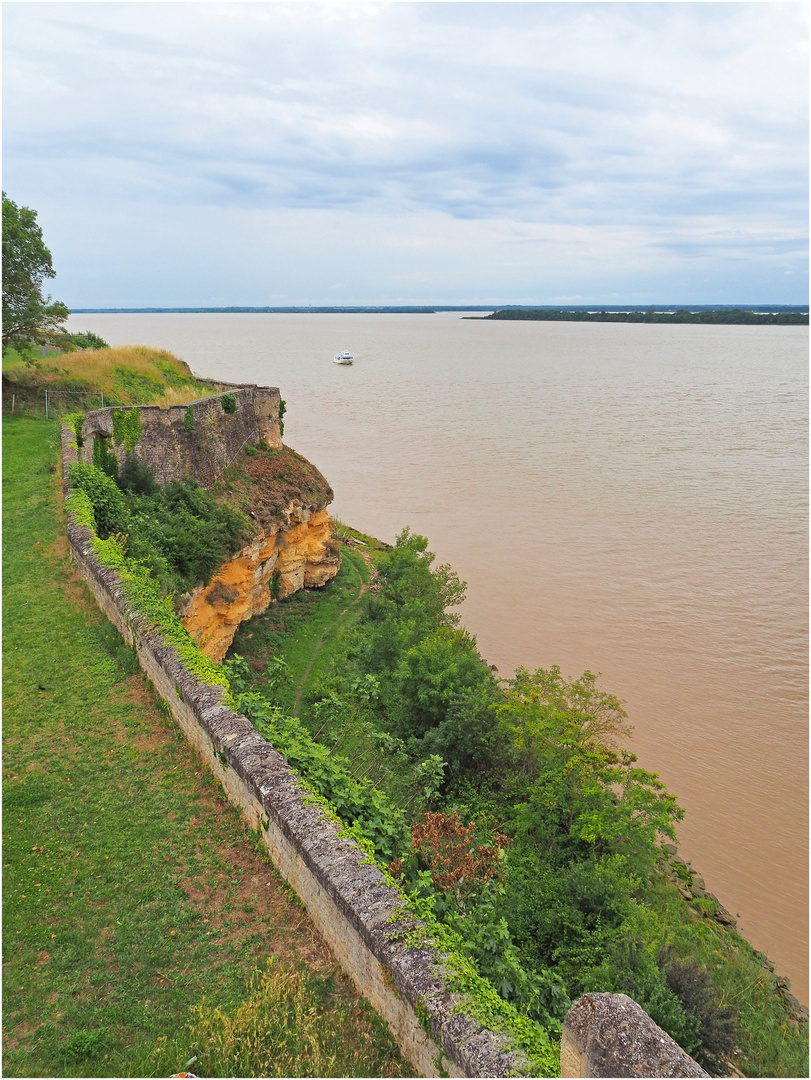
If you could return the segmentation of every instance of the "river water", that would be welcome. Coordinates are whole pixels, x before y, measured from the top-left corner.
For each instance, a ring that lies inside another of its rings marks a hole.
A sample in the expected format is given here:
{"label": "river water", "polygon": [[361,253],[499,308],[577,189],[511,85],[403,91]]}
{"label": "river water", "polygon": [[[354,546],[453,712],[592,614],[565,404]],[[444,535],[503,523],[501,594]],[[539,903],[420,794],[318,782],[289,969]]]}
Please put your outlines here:
{"label": "river water", "polygon": [[[808,1002],[807,399],[808,329],[773,327],[468,321],[449,313],[434,315],[346,315],[174,314],[73,316],[71,329],[92,329],[112,344],[141,343],[168,348],[201,375],[278,386],[287,402],[285,440],[324,471],[336,493],[333,511],[347,523],[391,542],[404,524],[428,536],[440,562],[450,562],[469,586],[462,616],[486,660],[508,675],[517,666],[560,666],[567,675],[601,671],[603,687],[623,698],[635,729],[632,744],[643,766],[658,772],[688,811],[680,831],[681,853],[695,865],[755,946],[768,952],[801,1000]],[[355,353],[354,366],[338,367],[331,357],[345,348]]]}

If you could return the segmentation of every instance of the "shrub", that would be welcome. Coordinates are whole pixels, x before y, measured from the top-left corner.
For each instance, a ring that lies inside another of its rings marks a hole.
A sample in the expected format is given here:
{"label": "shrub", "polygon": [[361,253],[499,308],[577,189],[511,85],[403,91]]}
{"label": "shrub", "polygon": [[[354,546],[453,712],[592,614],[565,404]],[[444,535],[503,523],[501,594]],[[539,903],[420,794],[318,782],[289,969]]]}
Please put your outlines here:
{"label": "shrub", "polygon": [[627,923],[633,912],[629,883],[618,860],[588,861],[561,868],[539,866],[536,852],[515,852],[521,843],[514,845],[509,862],[507,917],[518,944],[536,966],[556,965],[574,992],[583,992],[591,969],[606,962],[624,939]]}
{"label": "shrub", "polygon": [[124,497],[113,479],[98,468],[82,463],[72,463],[69,468],[70,482],[73,488],[86,494],[92,504],[97,536],[103,540],[114,534],[126,532],[128,525],[128,515]]}
{"label": "shrub", "polygon": [[722,1005],[714,988],[708,971],[692,960],[681,960],[673,956],[665,949],[661,958],[666,985],[678,998],[688,1016],[698,1020],[700,1045],[693,1050],[693,1055],[705,1069],[722,1076],[728,1060],[735,1051],[738,1037],[739,1019],[736,1010]]}
{"label": "shrub", "polygon": [[192,432],[195,426],[193,405],[189,404],[184,415],[184,423],[183,421],[184,429],[188,432]]}
{"label": "shrub", "polygon": [[235,394],[231,393],[227,393],[222,396],[221,401],[222,408],[225,413],[230,414],[235,413],[237,403]]}
{"label": "shrub", "polygon": [[[640,1004],[652,1019],[676,1041],[688,1054],[694,1055],[700,1046],[700,1019],[686,1009],[675,992],[669,987],[663,972],[657,963],[656,950],[646,947],[642,940],[636,937],[630,937],[617,949],[612,962],[605,967],[608,982],[600,981],[600,988],[627,994]],[[658,951],[661,957],[661,947]]]}
{"label": "shrub", "polygon": [[429,812],[411,826],[411,838],[414,851],[421,854],[436,888],[443,892],[451,891],[460,897],[476,892],[490,879],[502,880],[503,876],[502,852],[510,842],[504,834],[495,833],[492,846],[479,845],[475,839],[476,822],[463,825],[457,811],[450,814]]}
{"label": "shrub", "polygon": [[[214,572],[238,550],[244,526],[244,520],[230,507],[219,505],[211,495],[191,481],[173,483],[142,494],[133,489],[126,496],[130,512],[129,551],[132,557],[143,562],[155,572],[165,590],[185,591],[199,584],[207,584]],[[142,466],[139,471],[141,483],[145,480]]]}
{"label": "shrub", "polygon": [[69,334],[67,337],[67,343],[74,348],[80,350],[97,350],[110,348],[109,344],[93,332],[87,331]]}
{"label": "shrub", "polygon": [[155,490],[154,472],[148,464],[139,460],[134,454],[128,454],[122,467],[118,482],[122,489],[141,494],[149,494]]}
{"label": "shrub", "polygon": [[98,1055],[107,1045],[107,1034],[104,1028],[92,1031],[77,1030],[72,1036],[64,1049],[64,1058],[71,1063],[77,1063]]}

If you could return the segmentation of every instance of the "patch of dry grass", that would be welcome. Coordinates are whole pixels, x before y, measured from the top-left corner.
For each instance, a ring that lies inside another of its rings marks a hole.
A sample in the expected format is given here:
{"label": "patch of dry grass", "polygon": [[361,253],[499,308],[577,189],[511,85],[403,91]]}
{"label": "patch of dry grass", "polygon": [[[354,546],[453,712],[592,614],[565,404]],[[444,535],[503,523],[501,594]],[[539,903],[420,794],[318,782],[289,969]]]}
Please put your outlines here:
{"label": "patch of dry grass", "polygon": [[164,407],[186,403],[210,393],[210,389],[196,378],[186,363],[166,350],[140,345],[127,345],[97,350],[79,350],[31,365],[21,361],[7,364],[4,369],[4,381],[15,388],[17,393],[30,396],[44,390],[101,391],[109,404],[158,404]]}

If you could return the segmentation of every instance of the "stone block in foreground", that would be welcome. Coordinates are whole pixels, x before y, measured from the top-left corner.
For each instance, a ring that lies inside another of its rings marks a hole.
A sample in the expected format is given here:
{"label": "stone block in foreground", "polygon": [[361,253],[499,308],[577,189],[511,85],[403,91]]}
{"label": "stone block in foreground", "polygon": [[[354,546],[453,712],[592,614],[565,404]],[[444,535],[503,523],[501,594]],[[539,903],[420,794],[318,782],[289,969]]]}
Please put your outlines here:
{"label": "stone block in foreground", "polygon": [[561,1077],[625,1078],[630,1077],[704,1077],[710,1076],[669,1035],[660,1028],[636,1002],[624,994],[594,993],[582,996],[570,1008],[565,1018],[561,1050]]}

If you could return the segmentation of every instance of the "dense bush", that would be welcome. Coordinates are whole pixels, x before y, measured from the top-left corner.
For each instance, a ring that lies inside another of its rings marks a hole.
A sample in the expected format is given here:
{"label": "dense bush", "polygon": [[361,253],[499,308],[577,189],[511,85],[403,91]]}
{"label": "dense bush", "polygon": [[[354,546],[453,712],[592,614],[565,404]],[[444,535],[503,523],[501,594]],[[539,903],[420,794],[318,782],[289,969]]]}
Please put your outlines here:
{"label": "dense bush", "polygon": [[[164,592],[183,592],[197,585],[207,584],[215,570],[238,550],[245,527],[244,519],[229,507],[219,505],[213,497],[192,482],[178,483],[156,488],[149,468],[129,454],[121,471],[120,488],[113,479],[98,467],[79,463],[70,466],[71,485],[77,490],[85,492],[92,505],[97,535],[103,540],[113,534],[125,534],[128,555],[153,573]],[[94,448],[99,445],[104,446],[103,440],[97,439]]]}
{"label": "dense bush", "polygon": [[[218,504],[212,496],[191,482],[176,482],[147,492],[127,491],[125,496],[130,515],[129,524],[129,553],[136,559],[151,567],[165,589],[181,592],[210,581],[212,574],[238,550],[245,525],[243,518],[229,507]],[[141,473],[140,481],[142,488],[146,478]]]}
{"label": "dense bush", "polygon": [[134,454],[128,454],[118,476],[118,483],[121,488],[136,494],[152,494],[156,488],[154,476],[154,472],[148,464],[139,460]]}
{"label": "dense bush", "polygon": [[70,483],[73,488],[86,494],[92,504],[96,533],[102,539],[106,539],[113,534],[126,532],[129,525],[129,517],[123,495],[113,479],[104,472],[94,466],[78,462],[70,465],[69,470]]}
{"label": "dense bush", "polygon": [[110,347],[106,341],[91,331],[84,331],[66,335],[65,343],[67,347],[80,350],[95,350],[106,349]]}
{"label": "dense bush", "polygon": [[739,1014],[735,1008],[722,1004],[709,972],[693,960],[681,960],[666,949],[662,952],[661,965],[667,987],[677,996],[688,1017],[694,1018],[698,1025],[698,1044],[693,1052],[697,1059],[708,1071],[721,1072],[734,1053],[739,1037]]}

